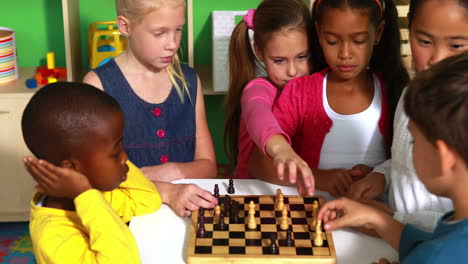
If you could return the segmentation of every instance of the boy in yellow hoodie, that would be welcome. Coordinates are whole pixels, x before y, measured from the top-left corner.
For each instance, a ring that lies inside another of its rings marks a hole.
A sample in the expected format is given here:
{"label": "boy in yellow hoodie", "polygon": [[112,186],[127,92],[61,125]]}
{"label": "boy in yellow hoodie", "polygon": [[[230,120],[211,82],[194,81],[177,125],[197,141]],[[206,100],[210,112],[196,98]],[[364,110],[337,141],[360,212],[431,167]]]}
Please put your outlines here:
{"label": "boy in yellow hoodie", "polygon": [[158,210],[162,203],[160,195],[156,188],[128,158],[121,145],[123,136],[124,120],[119,104],[109,95],[90,85],[81,83],[54,83],[45,86],[34,95],[24,110],[22,121],[23,136],[27,146],[39,160],[27,156],[24,161],[26,168],[38,183],[36,194],[31,203],[30,231],[35,255],[38,263],[140,263],[136,242],[126,224],[133,216],[150,213]]}

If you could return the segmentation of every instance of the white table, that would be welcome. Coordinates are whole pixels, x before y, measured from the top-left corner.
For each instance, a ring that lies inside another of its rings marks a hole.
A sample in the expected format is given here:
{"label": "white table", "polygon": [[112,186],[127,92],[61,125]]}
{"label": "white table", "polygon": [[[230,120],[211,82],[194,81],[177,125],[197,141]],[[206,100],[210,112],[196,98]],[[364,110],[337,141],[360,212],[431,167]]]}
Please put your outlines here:
{"label": "white table", "polygon": [[[161,209],[154,213],[133,218],[130,224],[130,229],[134,235],[139,248],[140,256],[143,264],[161,263],[172,264],[185,263],[188,234],[189,218],[186,219],[178,217],[167,205],[162,205]],[[391,261],[398,260],[398,253],[393,249],[383,240],[367,236],[349,228],[332,231],[333,238],[335,245],[337,259],[337,263],[355,264],[362,264],[371,263],[383,257]],[[298,195],[297,190],[292,187],[285,187],[272,184],[257,180],[234,180],[235,189],[236,191],[234,195],[275,195],[279,187],[285,195]],[[221,195],[226,194],[228,180],[202,180],[188,179],[174,182],[175,183],[193,183],[211,192],[212,192],[216,183],[219,185]],[[324,196],[328,200],[333,197],[323,192],[318,192],[315,194]]]}

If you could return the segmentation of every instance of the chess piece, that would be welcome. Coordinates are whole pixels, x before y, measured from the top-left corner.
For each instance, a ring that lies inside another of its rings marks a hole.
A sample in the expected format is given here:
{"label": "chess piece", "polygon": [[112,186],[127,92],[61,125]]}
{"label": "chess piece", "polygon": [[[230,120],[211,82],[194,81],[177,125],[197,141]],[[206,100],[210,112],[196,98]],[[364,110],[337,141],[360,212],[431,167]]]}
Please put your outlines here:
{"label": "chess piece", "polygon": [[278,254],[278,246],[276,244],[276,234],[274,233],[272,233],[270,239],[271,239],[271,243],[269,249],[270,249],[270,253],[273,254]]}
{"label": "chess piece", "polygon": [[204,208],[200,207],[198,211],[198,220],[199,222],[204,221]]}
{"label": "chess piece", "polygon": [[283,230],[287,230],[289,227],[288,219],[287,215],[287,211],[286,206],[283,206],[282,215],[280,222],[280,228]]}
{"label": "chess piece", "polygon": [[218,225],[220,230],[225,230],[224,215],[223,211],[222,213],[221,211],[219,218],[219,223]]}
{"label": "chess piece", "polygon": [[240,206],[239,202],[235,201],[236,200],[231,200],[230,212],[231,222],[236,223],[238,222],[239,206]]}
{"label": "chess piece", "polygon": [[214,211],[216,216],[219,216],[221,212],[220,206],[218,205],[216,205]]}
{"label": "chess piece", "polygon": [[227,192],[230,194],[234,194],[235,192],[233,181],[233,179],[229,179],[229,184]]}
{"label": "chess piece", "polygon": [[214,195],[218,200],[219,196],[219,189],[218,184],[215,184],[214,191]]}
{"label": "chess piece", "polygon": [[249,215],[248,220],[248,228],[251,229],[256,229],[257,226],[255,216],[255,205],[253,201],[250,201],[249,205],[249,209],[248,214]]}
{"label": "chess piece", "polygon": [[312,205],[312,217],[311,230],[313,230],[313,226],[314,228],[317,224],[317,222],[316,218],[317,220],[318,210],[319,206],[317,201],[315,200]]}
{"label": "chess piece", "polygon": [[277,198],[276,210],[281,211],[283,210],[284,204],[284,197],[282,193],[279,193],[279,196]]}
{"label": "chess piece", "polygon": [[323,244],[322,232],[321,227],[321,220],[318,220],[317,222],[314,243],[315,246],[322,246]]}
{"label": "chess piece", "polygon": [[200,217],[202,218],[199,218],[199,226],[197,234],[197,237],[204,238],[206,234],[206,232],[204,224],[204,217]]}
{"label": "chess piece", "polygon": [[228,217],[230,216],[230,211],[231,199],[229,195],[225,195],[224,202],[224,208],[225,216]]}
{"label": "chess piece", "polygon": [[290,247],[293,246],[292,233],[290,229],[289,228],[286,232],[286,237],[285,242],[286,246]]}

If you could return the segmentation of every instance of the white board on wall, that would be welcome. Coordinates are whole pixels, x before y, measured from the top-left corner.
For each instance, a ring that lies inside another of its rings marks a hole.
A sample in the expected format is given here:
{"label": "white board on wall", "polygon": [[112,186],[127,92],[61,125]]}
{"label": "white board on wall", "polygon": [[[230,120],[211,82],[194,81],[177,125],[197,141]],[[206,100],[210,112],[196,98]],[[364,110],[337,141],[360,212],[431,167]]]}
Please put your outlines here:
{"label": "white board on wall", "polygon": [[[229,63],[228,52],[230,39],[232,32],[236,25],[236,17],[243,16],[248,12],[247,11],[212,11],[212,68],[213,90],[217,92],[227,91],[229,84]],[[253,35],[252,30],[249,34]]]}

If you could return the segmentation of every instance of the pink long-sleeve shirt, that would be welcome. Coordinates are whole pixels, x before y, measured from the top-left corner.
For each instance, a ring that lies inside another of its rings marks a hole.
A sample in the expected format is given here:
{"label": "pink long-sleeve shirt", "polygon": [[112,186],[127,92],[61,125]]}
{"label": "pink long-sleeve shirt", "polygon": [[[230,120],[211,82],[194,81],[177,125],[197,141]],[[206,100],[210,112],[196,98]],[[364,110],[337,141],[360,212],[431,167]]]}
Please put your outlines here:
{"label": "pink long-sleeve shirt", "polygon": [[239,132],[239,139],[238,146],[239,152],[237,157],[236,178],[244,179],[249,178],[248,171],[248,163],[250,155],[255,145],[260,146],[266,155],[265,145],[268,139],[275,134],[282,134],[289,143],[289,137],[281,128],[272,112],[272,107],[276,99],[280,92],[276,87],[267,80],[263,78],[258,78],[251,81],[244,89],[241,99],[241,107],[242,111]]}

